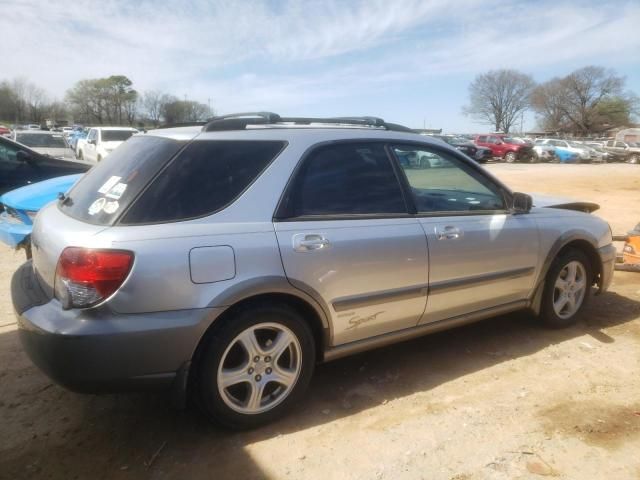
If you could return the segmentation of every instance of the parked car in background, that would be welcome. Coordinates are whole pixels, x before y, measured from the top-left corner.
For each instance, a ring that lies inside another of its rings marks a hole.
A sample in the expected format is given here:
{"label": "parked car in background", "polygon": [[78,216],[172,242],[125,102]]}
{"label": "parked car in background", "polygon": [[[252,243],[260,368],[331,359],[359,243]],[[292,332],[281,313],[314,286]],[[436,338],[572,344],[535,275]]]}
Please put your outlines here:
{"label": "parked car in background", "polygon": [[490,149],[478,146],[466,138],[450,135],[431,135],[432,137],[440,139],[462,152],[474,160],[480,163],[484,163],[493,157]]}
{"label": "parked car in background", "polygon": [[556,155],[556,148],[552,146],[539,143],[534,143],[532,146],[534,154],[534,161],[539,162],[555,162],[558,158]]}
{"label": "parked car in background", "polygon": [[608,140],[605,145],[605,150],[622,158],[629,163],[636,164],[640,163],[640,146],[634,143],[629,143],[621,141],[615,140]]}
{"label": "parked car in background", "polygon": [[75,159],[74,151],[72,151],[61,133],[46,131],[25,130],[13,132],[12,139],[17,142],[27,146],[39,153],[56,158],[71,160]]}
{"label": "parked car in background", "polygon": [[580,158],[578,154],[561,147],[555,147],[555,155],[559,163],[580,163]]}
{"label": "parked car in background", "polygon": [[485,147],[490,149],[493,157],[500,158],[509,163],[518,162],[530,162],[534,157],[534,152],[532,147],[525,142],[517,140],[504,134],[485,134],[483,135],[476,135],[474,143],[479,146]]}
{"label": "parked car in background", "polygon": [[89,130],[76,129],[69,135],[68,140],[71,149],[77,154],[77,147],[78,141],[82,139],[86,139]]}
{"label": "parked car in background", "polygon": [[99,162],[106,157],[116,148],[133,135],[139,131],[137,129],[126,127],[94,127],[89,130],[86,139],[78,139],[76,143],[76,152],[79,159],[83,159],[92,162]]}
{"label": "parked car in background", "polygon": [[8,127],[4,125],[0,125],[0,136],[11,136],[12,132],[12,130]]}
{"label": "parked car in background", "polygon": [[0,241],[13,248],[22,248],[26,250],[27,258],[31,258],[31,251],[30,236],[35,216],[40,209],[50,202],[55,200],[60,193],[65,194],[83,174],[74,174],[50,179],[24,186],[0,195],[0,203],[3,207],[3,211],[0,211]]}
{"label": "parked car in background", "polygon": [[[133,137],[79,180],[63,200],[46,205],[37,216],[32,232],[33,260],[21,266],[12,279],[12,298],[22,344],[32,361],[56,382],[76,391],[103,392],[144,388],[173,389],[176,400],[190,394],[210,419],[232,428],[251,428],[271,421],[298,405],[318,363],[505,313],[529,309],[545,324],[557,328],[574,324],[595,290],[606,291],[612,279],[616,251],[608,224],[577,202],[544,206],[525,193],[516,193],[460,151],[440,141],[412,133],[407,128],[370,118],[313,119],[283,118],[270,112],[214,118],[204,126],[157,130]],[[421,153],[441,158],[448,168],[403,166],[400,157],[421,158]]]}
{"label": "parked car in background", "polygon": [[33,183],[55,177],[86,172],[91,166],[77,161],[64,160],[43,155],[24,145],[15,142],[5,137],[0,137],[0,195],[11,190]]}
{"label": "parked car in background", "polygon": [[561,139],[550,139],[540,139],[536,141],[536,144],[546,145],[550,145],[562,150],[577,154],[581,163],[588,163],[592,161],[597,161],[597,155],[589,147],[565,140]]}

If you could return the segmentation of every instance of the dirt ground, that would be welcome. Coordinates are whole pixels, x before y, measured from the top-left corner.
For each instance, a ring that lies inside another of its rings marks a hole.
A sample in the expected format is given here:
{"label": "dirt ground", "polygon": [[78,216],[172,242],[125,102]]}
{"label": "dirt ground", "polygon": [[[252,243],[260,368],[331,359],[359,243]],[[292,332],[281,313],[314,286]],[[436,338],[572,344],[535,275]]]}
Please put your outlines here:
{"label": "dirt ground", "polygon": [[[554,477],[565,479],[640,479],[640,274],[617,271],[610,292],[593,300],[582,323],[561,332],[543,329],[522,313],[510,315],[319,366],[307,398],[285,419],[254,432],[230,433],[208,425],[196,410],[174,411],[163,394],[93,396],[70,393],[53,384],[29,362],[19,345],[9,294],[10,275],[23,260],[23,254],[0,248],[0,479],[166,479],[251,479],[274,478],[311,479],[501,479]],[[614,232],[626,232],[640,221],[640,165],[508,165],[498,164],[487,167],[516,190],[589,199],[603,205],[598,214],[611,223]]]}

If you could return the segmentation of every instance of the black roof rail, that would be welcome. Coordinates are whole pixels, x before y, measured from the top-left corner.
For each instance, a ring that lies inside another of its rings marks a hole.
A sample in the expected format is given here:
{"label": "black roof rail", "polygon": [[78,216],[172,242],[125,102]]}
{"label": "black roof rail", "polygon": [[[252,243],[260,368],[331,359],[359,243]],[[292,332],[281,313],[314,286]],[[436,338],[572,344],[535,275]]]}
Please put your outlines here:
{"label": "black roof rail", "polygon": [[157,129],[161,129],[176,128],[183,127],[202,126],[207,124],[207,121],[195,121],[193,122],[181,122],[165,124],[160,125],[156,127],[151,127],[150,129],[152,128]]}
{"label": "black roof rail", "polygon": [[387,130],[414,133],[412,129],[401,125],[385,122],[382,118],[369,116],[357,117],[330,117],[326,118],[306,117],[284,117],[272,112],[246,112],[214,117],[209,120],[203,127],[203,131],[245,130],[248,125],[269,125],[284,124],[309,125],[313,123],[336,125],[347,125],[383,128]]}

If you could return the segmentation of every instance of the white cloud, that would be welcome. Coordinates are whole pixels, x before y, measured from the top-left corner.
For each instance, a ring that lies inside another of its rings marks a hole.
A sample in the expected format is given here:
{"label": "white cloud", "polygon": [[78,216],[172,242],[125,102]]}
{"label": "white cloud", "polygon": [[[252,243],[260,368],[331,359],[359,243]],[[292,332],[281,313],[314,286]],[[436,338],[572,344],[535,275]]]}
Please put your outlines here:
{"label": "white cloud", "polygon": [[59,96],[77,80],[116,74],[128,75],[139,90],[160,89],[204,101],[211,97],[220,111],[266,108],[292,110],[334,101],[356,94],[378,93],[393,85],[438,75],[474,73],[493,68],[510,67],[532,72],[539,68],[579,62],[611,65],[638,62],[640,7],[637,3],[588,4],[563,1],[523,3],[500,1],[395,0],[319,1],[292,0],[279,2],[253,0],[230,2],[224,0],[161,3],[153,1],[25,0],[0,1],[0,43],[3,49],[1,78],[24,76]]}

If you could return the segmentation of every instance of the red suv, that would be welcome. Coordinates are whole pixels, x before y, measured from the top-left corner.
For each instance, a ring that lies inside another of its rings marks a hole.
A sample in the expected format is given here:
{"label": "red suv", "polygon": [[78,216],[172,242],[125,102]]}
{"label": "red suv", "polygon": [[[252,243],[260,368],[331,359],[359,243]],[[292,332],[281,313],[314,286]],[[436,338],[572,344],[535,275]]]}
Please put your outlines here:
{"label": "red suv", "polygon": [[493,157],[503,158],[506,162],[511,163],[518,161],[523,162],[529,162],[534,156],[534,152],[532,146],[521,140],[512,138],[505,134],[485,134],[476,136],[474,141],[476,145],[489,148],[492,152]]}

